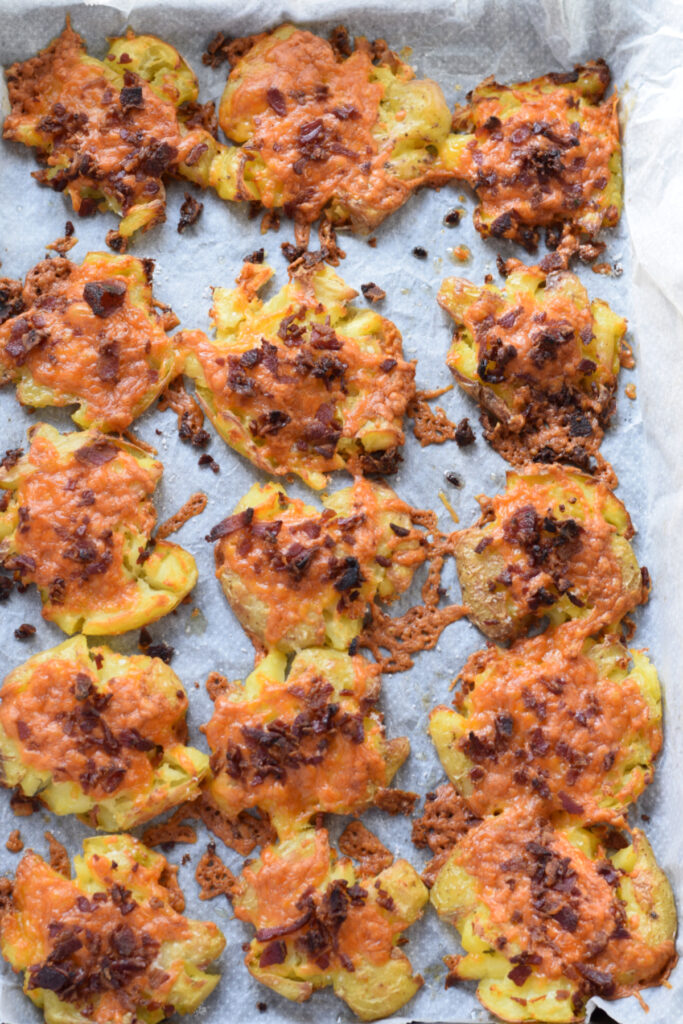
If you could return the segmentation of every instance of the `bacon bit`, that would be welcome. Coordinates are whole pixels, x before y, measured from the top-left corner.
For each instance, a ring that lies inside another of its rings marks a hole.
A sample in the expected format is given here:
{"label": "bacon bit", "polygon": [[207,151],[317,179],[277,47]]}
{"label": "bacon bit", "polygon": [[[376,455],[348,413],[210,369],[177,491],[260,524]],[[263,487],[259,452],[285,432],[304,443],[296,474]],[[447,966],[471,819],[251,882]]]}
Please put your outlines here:
{"label": "bacon bit", "polygon": [[162,524],[159,527],[156,532],[156,540],[162,540],[182,528],[187,521],[194,517],[199,515],[205,510],[208,500],[206,494],[202,492],[196,492],[183,504],[179,510]]}
{"label": "bacon bit", "polygon": [[27,623],[23,623],[18,628],[14,630],[14,635],[17,640],[24,640],[33,637],[36,633],[36,626]]}
{"label": "bacon bit", "polygon": [[9,278],[0,278],[0,324],[17,315],[25,308],[22,297],[23,285],[21,281]]}
{"label": "bacon bit", "polygon": [[287,106],[284,94],[277,87],[271,87],[267,89],[266,96],[267,103],[278,116],[284,117],[287,112]]}
{"label": "bacon bit", "polygon": [[373,802],[379,809],[385,811],[393,816],[400,814],[406,816],[412,814],[416,803],[418,799],[418,794],[411,792],[393,788],[382,788],[377,791]]}
{"label": "bacon bit", "polygon": [[459,208],[454,208],[447,212],[443,219],[444,224],[449,227],[454,227],[459,225],[464,211]]}
{"label": "bacon bit", "polygon": [[210,41],[205,52],[202,56],[202,63],[215,69],[226,61],[232,66],[247,53],[259,41],[265,37],[265,33],[255,34],[234,39],[220,32]]}
{"label": "bacon bit", "polygon": [[182,375],[171,380],[159,402],[159,409],[171,408],[177,416],[179,438],[184,441],[190,441],[195,447],[202,447],[211,439],[207,431],[203,430],[204,416],[196,400],[187,392]]}
{"label": "bacon bit", "polygon": [[361,285],[361,290],[365,298],[369,301],[373,303],[383,300],[386,296],[386,292],[373,282],[372,282]]}
{"label": "bacon bit", "polygon": [[186,228],[192,225],[197,221],[203,210],[204,204],[192,196],[189,192],[184,192],[184,200],[180,208],[180,215],[177,227],[177,231],[182,234]]}
{"label": "bacon bit", "polygon": [[149,826],[142,834],[142,842],[149,847],[161,846],[166,848],[176,843],[194,844],[198,841],[196,831],[192,825],[183,824],[187,818],[193,816],[188,809],[191,805],[181,805],[165,822]]}
{"label": "bacon bit", "polygon": [[153,643],[151,636],[144,626],[140,632],[138,644],[140,650],[147,656],[151,658],[157,658],[161,660],[165,663],[169,665],[175,652],[174,648],[169,644],[163,641]]}
{"label": "bacon bit", "polygon": [[248,263],[257,264],[263,264],[265,256],[265,252],[263,248],[259,248],[261,249],[256,250],[250,254],[244,257],[244,262]]}
{"label": "bacon bit", "polygon": [[195,877],[200,889],[199,896],[201,900],[209,900],[223,894],[230,901],[237,887],[237,879],[216,853],[215,842],[210,842],[205,853],[201,857],[195,872]]}
{"label": "bacon bit", "polygon": [[420,260],[426,260],[428,256],[428,250],[421,246],[415,246],[411,251],[414,257]]}
{"label": "bacon bit", "polygon": [[99,282],[87,281],[83,291],[83,297],[95,315],[100,318],[106,318],[111,315],[123,305],[127,289],[126,284],[119,280],[104,280]]}
{"label": "bacon bit", "polygon": [[49,847],[49,862],[52,869],[66,878],[71,879],[71,869],[68,852],[63,844],[57,840],[50,831],[46,831],[44,835]]}
{"label": "bacon bit", "polygon": [[625,388],[625,393],[627,397],[631,400],[635,400],[637,396],[636,385],[630,382]]}
{"label": "bacon bit", "polygon": [[345,25],[340,25],[332,29],[328,37],[331,46],[338,58],[348,58],[352,53],[354,48]]}
{"label": "bacon bit", "polygon": [[363,876],[374,876],[392,864],[394,859],[393,855],[383,843],[357,819],[348,824],[340,836],[338,844],[340,850],[344,855],[359,861],[359,873]]}
{"label": "bacon bit", "polygon": [[462,448],[470,445],[475,442],[475,436],[467,417],[464,417],[457,425],[455,435],[455,439],[458,446]]}
{"label": "bacon bit", "polygon": [[208,542],[213,542],[221,538],[229,535],[251,524],[254,516],[254,508],[248,507],[241,512],[227,517],[211,529],[210,533],[204,538]]}
{"label": "bacon bit", "polygon": [[24,849],[24,843],[19,829],[15,829],[11,831],[9,836],[5,845],[7,850],[12,853],[17,853]]}
{"label": "bacon bit", "polygon": [[119,448],[112,442],[105,438],[101,438],[89,445],[85,445],[75,451],[75,460],[86,465],[99,466],[104,465],[118,456],[119,452]]}

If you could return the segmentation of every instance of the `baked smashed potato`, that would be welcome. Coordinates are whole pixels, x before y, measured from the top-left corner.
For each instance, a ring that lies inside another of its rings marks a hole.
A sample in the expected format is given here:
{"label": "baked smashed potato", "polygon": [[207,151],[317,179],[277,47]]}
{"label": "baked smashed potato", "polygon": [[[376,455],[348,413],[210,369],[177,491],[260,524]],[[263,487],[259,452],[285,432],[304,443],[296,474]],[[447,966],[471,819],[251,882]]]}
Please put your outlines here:
{"label": "baked smashed potato", "polygon": [[234,290],[215,288],[211,314],[216,334],[211,341],[200,331],[185,331],[180,334],[185,373],[194,379],[202,406],[219,433],[229,445],[264,471],[280,476],[294,472],[315,489],[324,488],[329,472],[345,468],[353,472],[395,472],[404,438],[403,419],[414,392],[414,364],[403,360],[401,336],[393,324],[372,310],[356,308],[348,303],[357,293],[325,264],[296,273],[278,293],[264,303],[257,293],[273,276],[271,267],[246,262]]}
{"label": "baked smashed potato", "polygon": [[630,844],[616,850],[605,845],[598,834],[581,827],[555,830],[532,813],[528,804],[523,801],[474,827],[455,847],[431,889],[431,902],[441,917],[457,928],[466,955],[444,957],[449,970],[446,986],[465,980],[478,980],[477,996],[485,1007],[505,1021],[561,1024],[583,1020],[589,997],[619,998],[665,980],[675,961],[676,912],[670,886],[642,832],[633,829]]}
{"label": "baked smashed potato", "polygon": [[179,322],[169,309],[157,312],[152,290],[153,261],[102,253],[89,253],[79,267],[64,257],[40,261],[28,274],[21,295],[21,310],[0,325],[0,384],[15,382],[18,401],[32,407],[79,405],[71,417],[80,427],[123,431],[152,404],[174,375],[176,366],[175,341],[166,333]]}
{"label": "baked smashed potato", "polygon": [[427,891],[411,864],[400,859],[374,877],[359,877],[348,857],[339,859],[330,845],[327,830],[309,830],[275,846],[266,846],[257,860],[246,863],[232,899],[236,917],[253,925],[257,934],[248,947],[245,963],[253,976],[283,997],[302,1003],[317,989],[331,984],[337,997],[343,999],[361,1020],[372,1020],[391,1015],[408,1002],[422,985],[422,978],[414,975],[409,960],[399,948],[402,932],[418,919],[428,898]]}
{"label": "baked smashed potato", "polygon": [[330,649],[311,648],[296,655],[288,668],[286,654],[271,650],[242,685],[235,683],[217,697],[212,718],[202,729],[211,749],[212,778],[206,786],[211,798],[230,820],[246,809],[255,807],[266,813],[281,840],[306,826],[315,813],[358,814],[369,806],[380,788],[385,788],[406,758],[411,747],[405,737],[386,742],[382,716],[375,710],[380,688],[379,668],[360,656],[352,656]]}
{"label": "baked smashed potato", "polygon": [[368,604],[391,601],[409,587],[414,571],[425,560],[424,533],[411,524],[411,508],[388,487],[358,477],[352,485],[324,498],[322,511],[288,495],[279,484],[254,485],[236,506],[234,513],[212,529],[206,540],[217,541],[215,549],[216,574],[233,611],[253,643],[261,647],[291,653],[309,647],[327,646],[346,652],[361,631]]}
{"label": "baked smashed potato", "polygon": [[440,706],[431,711],[429,731],[448,778],[478,817],[499,813],[506,807],[531,796],[539,804],[539,814],[567,816],[587,822],[622,822],[626,809],[651,781],[662,740],[660,686],[655,668],[642,651],[630,650],[613,638],[572,642],[563,625],[536,638],[518,641],[507,650],[492,646],[471,656],[460,674],[461,686],[454,700],[456,710]]}
{"label": "baked smashed potato", "polygon": [[89,650],[84,636],[78,636],[33,657],[10,673],[0,689],[0,785],[20,787],[25,796],[36,797],[57,815],[76,814],[87,824],[108,831],[126,831],[200,794],[200,784],[210,769],[207,755],[185,744],[187,697],[175,672],[160,659],[141,656],[125,657],[103,646]]}
{"label": "baked smashed potato", "polygon": [[0,563],[24,584],[36,583],[43,602],[43,616],[69,634],[115,635],[145,625],[171,612],[192,589],[198,577],[194,558],[179,546],[151,538],[157,516],[151,498],[164,469],[161,463],[134,445],[93,430],[61,434],[48,424],[37,424],[29,430],[30,449],[24,456],[20,449],[8,452],[0,466],[0,488],[7,492],[0,503]]}
{"label": "baked smashed potato", "polygon": [[473,219],[480,235],[513,239],[532,253],[537,247],[540,227],[545,227],[550,244],[556,245],[562,233],[578,242],[582,238],[594,239],[602,228],[616,226],[622,209],[622,166],[616,92],[606,98],[611,75],[603,59],[576,66],[572,72],[546,75],[533,80],[505,86],[488,77],[468,95],[468,105],[455,107],[452,132],[440,148],[440,161],[474,189],[480,202]]}
{"label": "baked smashed potato", "polygon": [[283,24],[273,31],[233,42],[234,62],[219,107],[219,123],[228,138],[238,145],[214,163],[211,183],[223,198],[257,201],[270,210],[282,208],[304,230],[322,214],[334,225],[350,224],[356,230],[368,231],[401,206],[419,186],[443,184],[453,176],[439,161],[439,149],[449,133],[450,113],[439,86],[433,80],[415,80],[413,70],[381,42],[371,45],[363,38],[355,39],[355,49],[346,36],[340,48],[290,24]]}
{"label": "baked smashed potato", "polygon": [[457,325],[446,361],[460,387],[480,404],[485,437],[513,465],[528,461],[567,462],[588,471],[613,412],[626,321],[614,313],[606,302],[598,299],[591,301],[577,276],[569,272],[546,273],[539,266],[527,267],[516,261],[501,288],[491,283],[479,286],[459,277],[445,279],[438,294],[438,302],[451,316]]}
{"label": "baked smashed potato", "polygon": [[125,37],[110,40],[109,49],[103,61],[87,56],[84,42],[67,21],[64,31],[34,58],[13,64],[6,72],[11,110],[4,123],[3,137],[35,148],[43,167],[32,175],[42,184],[67,193],[76,212],[83,217],[98,210],[110,210],[122,217],[118,229],[107,234],[108,245],[122,253],[132,235],[164,221],[166,204],[163,178],[176,174],[202,185],[208,184],[209,167],[221,147],[204,125],[209,125],[214,113],[197,105],[198,86],[193,72],[173,47],[152,35],[137,36],[129,30]]}
{"label": "baked smashed potato", "polygon": [[532,624],[546,618],[551,626],[576,619],[578,635],[587,636],[610,624],[617,624],[625,614],[647,599],[649,588],[647,572],[641,571],[629,541],[634,532],[626,508],[604,484],[569,467],[529,465],[506,473],[506,490],[492,498],[479,497],[482,514],[477,524],[454,534],[453,550],[465,605],[469,608],[468,617],[488,638],[506,643],[524,634]]}
{"label": "baked smashed potato", "polygon": [[24,971],[24,991],[43,1012],[47,1024],[131,1024],[135,1021],[156,1024],[175,1013],[192,1013],[212,992],[221,976],[205,971],[226,946],[223,935],[215,924],[183,917],[184,900],[175,878],[177,868],[171,868],[165,858],[127,834],[85,839],[83,855],[74,857],[75,880],[69,880],[51,868],[31,850],[20,861],[13,886],[12,904],[0,921],[0,949],[15,971]]}

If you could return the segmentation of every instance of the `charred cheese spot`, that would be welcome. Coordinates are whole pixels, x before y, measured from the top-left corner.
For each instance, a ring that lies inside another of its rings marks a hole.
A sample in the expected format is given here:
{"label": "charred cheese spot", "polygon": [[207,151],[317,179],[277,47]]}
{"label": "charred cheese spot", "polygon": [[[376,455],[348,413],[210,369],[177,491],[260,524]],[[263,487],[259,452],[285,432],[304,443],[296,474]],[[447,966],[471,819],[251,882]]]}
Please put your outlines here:
{"label": "charred cheese spot", "polygon": [[0,948],[16,972],[24,972],[24,991],[44,1013],[46,1024],[88,1019],[96,1024],[124,1024],[136,1018],[156,1024],[175,1012],[192,1013],[214,989],[220,977],[205,970],[221,953],[226,942],[216,924],[182,917],[184,901],[174,873],[163,856],[152,852],[130,835],[86,839],[83,855],[74,858],[76,877],[73,882],[56,873],[31,850],[19,863],[14,884],[12,904],[0,923]]}
{"label": "charred cheese spot", "polygon": [[517,262],[501,289],[490,283],[479,287],[464,279],[450,278],[443,282],[438,297],[439,304],[453,317],[456,327],[447,362],[460,386],[480,403],[487,440],[509,461],[518,465],[528,461],[567,462],[588,471],[612,414],[626,323],[602,300],[591,301],[576,275],[566,272],[546,274],[540,267],[526,267]]}
{"label": "charred cheese spot", "polygon": [[177,545],[151,539],[156,513],[151,498],[162,472],[162,464],[134,446],[91,430],[61,435],[52,427],[40,423],[30,430],[30,451],[0,472],[0,487],[8,491],[8,500],[0,516],[0,557],[5,568],[9,568],[25,584],[36,583],[43,601],[43,616],[68,633],[115,634],[147,624],[172,611],[192,588],[198,576],[193,557]]}
{"label": "charred cheese spot", "polygon": [[403,359],[401,336],[393,324],[375,312],[348,304],[355,293],[330,268],[319,265],[294,275],[278,294],[264,304],[256,293],[273,275],[268,265],[246,263],[234,290],[215,289],[212,316],[217,335],[211,341],[200,331],[181,332],[181,344],[185,352],[185,373],[194,378],[202,406],[224,440],[262,470],[281,476],[294,471],[312,487],[322,488],[330,471],[347,468],[352,472],[393,472],[400,458],[399,449],[404,441],[403,418],[414,393],[414,365]]}
{"label": "charred cheese spot", "polygon": [[506,491],[491,499],[481,496],[482,515],[477,525],[454,534],[454,551],[465,605],[469,607],[469,617],[490,639],[507,642],[523,634],[534,623],[546,619],[552,625],[576,619],[574,635],[582,638],[622,619],[626,613],[647,599],[648,588],[629,542],[634,532],[626,509],[605,485],[575,470],[554,466],[543,467],[527,466],[517,471],[508,471]]}
{"label": "charred cheese spot", "polygon": [[476,191],[480,204],[475,212],[475,226],[482,235],[509,238],[521,243],[529,252],[536,249],[540,226],[549,229],[556,245],[558,229],[569,235],[574,246],[582,235],[593,239],[603,227],[612,227],[618,222],[622,205],[622,175],[616,93],[604,99],[611,77],[605,61],[597,60],[578,67],[568,74],[550,74],[531,81],[504,86],[489,77],[468,96],[468,105],[456,108],[453,124],[454,132],[441,149],[441,161]]}
{"label": "charred cheese spot", "polygon": [[152,262],[125,256],[89,253],[80,267],[63,258],[41,262],[29,272],[23,291],[21,311],[0,326],[0,383],[14,381],[20,402],[33,407],[79,405],[72,418],[80,427],[104,430],[125,430],[155,399],[174,375],[176,364],[174,341],[165,333],[178,323],[170,309],[161,315],[155,310],[151,284]]}
{"label": "charred cheese spot", "polygon": [[122,217],[117,233],[113,231],[110,243],[119,253],[125,250],[127,239],[138,230],[146,230],[165,219],[165,193],[163,177],[178,173],[200,184],[208,184],[208,166],[220,147],[211,134],[199,126],[191,126],[196,109],[197,84],[193,74],[174,48],[151,36],[129,36],[111,42],[110,52],[103,61],[87,56],[82,38],[67,24],[62,34],[36,56],[7,70],[7,81],[12,109],[4,124],[3,137],[36,148],[44,167],[34,175],[41,183],[68,194],[76,211],[85,217],[99,209],[113,211]]}
{"label": "charred cheese spot", "polygon": [[415,80],[412,69],[386,48],[371,47],[363,37],[356,40],[356,50],[345,56],[317,36],[286,23],[270,33],[261,35],[238,57],[231,72],[219,108],[219,122],[226,135],[237,144],[234,177],[225,190],[227,198],[258,200],[266,209],[281,208],[305,228],[324,212],[329,221],[368,231],[404,203],[418,186],[442,184],[453,176],[438,160],[438,148],[448,135],[450,115],[441,90],[432,80]]}
{"label": "charred cheese spot", "polygon": [[466,955],[444,957],[449,969],[447,985],[462,980],[478,980],[477,995],[485,1007],[507,1021],[569,1022],[583,1019],[586,1002],[593,994],[616,999],[646,986],[663,982],[674,963],[675,910],[670,887],[642,833],[634,829],[631,844],[617,851],[602,845],[597,834],[584,828],[556,829],[534,814],[534,805],[521,800],[500,814],[475,826],[459,842],[438,875],[430,895],[438,914],[458,929]]}
{"label": "charred cheese spot", "polygon": [[460,675],[461,687],[455,699],[456,711],[440,706],[430,713],[430,733],[449,778],[477,817],[498,813],[507,806],[529,797],[538,802],[539,813],[566,815],[586,821],[621,821],[626,807],[638,797],[653,776],[653,761],[661,746],[661,696],[656,670],[642,652],[631,651],[612,639],[572,641],[564,625],[543,635],[516,643],[508,650],[492,647],[471,656]]}
{"label": "charred cheese spot", "polygon": [[243,687],[234,686],[216,699],[214,714],[204,729],[212,753],[211,764],[213,776],[208,788],[215,803],[233,820],[244,809],[255,807],[266,812],[281,839],[304,827],[315,813],[358,814],[371,804],[378,789],[387,786],[410,750],[406,738],[386,743],[381,715],[374,709],[380,688],[379,668],[359,656],[352,657],[337,651],[312,648],[296,655],[287,672],[287,656],[277,651],[271,652],[248,678]]}
{"label": "charred cheese spot", "polygon": [[159,659],[142,656],[124,657],[103,646],[89,651],[85,637],[79,636],[30,659],[7,676],[0,692],[0,782],[9,787],[19,786],[27,797],[37,796],[54,814],[77,814],[90,825],[110,831],[130,829],[176,805],[199,796],[199,784],[208,771],[208,757],[194,748],[185,746],[187,697],[176,674]]}
{"label": "charred cheese spot", "polygon": [[425,560],[424,533],[411,525],[410,508],[388,488],[358,477],[353,486],[340,490],[325,500],[323,513],[297,499],[289,498],[282,487],[272,484],[254,486],[236,507],[235,512],[213,528],[207,539],[216,541],[216,574],[237,618],[255,644],[289,653],[313,646],[328,646],[345,651],[360,632],[368,605],[380,601],[390,601],[409,586],[414,570]]}
{"label": "charred cheese spot", "polygon": [[236,917],[254,925],[256,936],[249,945],[245,963],[254,977],[287,999],[306,1001],[316,989],[329,985],[363,1021],[391,1015],[413,997],[423,980],[414,974],[409,960],[398,948],[402,932],[420,916],[428,893],[410,863],[400,859],[374,877],[358,877],[350,859],[339,859],[329,844],[328,833],[322,828],[264,849],[259,859],[244,867],[232,899]]}

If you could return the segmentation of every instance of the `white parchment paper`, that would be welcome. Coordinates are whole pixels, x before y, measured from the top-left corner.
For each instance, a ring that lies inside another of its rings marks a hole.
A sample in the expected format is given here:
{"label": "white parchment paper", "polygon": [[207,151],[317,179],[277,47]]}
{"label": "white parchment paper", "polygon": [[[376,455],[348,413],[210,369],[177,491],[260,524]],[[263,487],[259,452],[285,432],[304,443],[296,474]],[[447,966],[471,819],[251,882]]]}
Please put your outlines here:
{"label": "white parchment paper", "polygon": [[[683,233],[683,6],[671,0],[457,0],[294,0],[287,4],[247,0],[202,0],[67,4],[57,0],[0,0],[0,64],[28,58],[61,30],[67,12],[95,55],[105,53],[105,36],[119,34],[129,23],[136,31],[156,33],[178,47],[199,75],[202,100],[219,99],[227,70],[203,67],[200,53],[218,29],[233,37],[270,27],[288,18],[322,33],[344,20],[352,33],[385,37],[396,50],[410,44],[417,73],[438,80],[451,106],[488,73],[506,81],[569,68],[575,63],[602,55],[609,63],[622,98],[627,209],[618,230],[606,236],[608,259],[624,269],[621,277],[608,278],[577,268],[591,296],[602,297],[628,319],[638,366],[621,378],[617,415],[602,448],[620,476],[619,493],[639,530],[634,546],[654,578],[653,598],[638,617],[635,645],[649,648],[660,673],[666,697],[666,741],[654,783],[631,816],[644,826],[682,904],[683,727],[678,683],[683,595],[679,578],[683,540],[683,481],[680,353],[683,349],[683,264],[678,255]],[[347,258],[338,270],[354,288],[373,280],[388,292],[380,308],[402,330],[407,358],[418,358],[418,386],[437,387],[451,383],[444,361],[452,329],[434,300],[442,278],[453,273],[480,281],[495,269],[495,254],[525,256],[509,243],[482,242],[471,227],[473,197],[457,186],[419,194],[379,228],[375,250],[363,238],[343,237]],[[157,447],[166,471],[156,496],[161,522],[198,489],[209,494],[208,509],[173,538],[194,552],[201,576],[191,602],[150,629],[175,647],[174,666],[190,696],[190,741],[206,749],[198,726],[212,714],[203,683],[211,669],[242,679],[254,665],[251,647],[233,617],[214,578],[212,548],[202,540],[209,527],[227,514],[259,474],[212,433],[210,452],[222,467],[218,476],[197,467],[198,450],[178,442],[173,413],[147,412],[134,428],[141,438]],[[156,259],[155,293],[177,311],[183,326],[207,329],[211,285],[231,286],[244,255],[263,245],[277,272],[275,288],[287,277],[279,243],[294,240],[291,223],[263,237],[245,209],[205,193],[203,216],[182,237],[175,232],[185,184],[169,185],[168,223],[137,239],[130,251]],[[221,962],[223,981],[195,1017],[206,1024],[350,1021],[353,1015],[326,990],[306,1004],[291,1004],[255,983],[242,964],[241,946],[252,930],[233,919],[228,901],[199,902],[193,870],[209,836],[200,830],[197,847],[177,846],[168,858],[176,864],[189,851],[192,863],[179,867],[189,915],[215,919],[229,940]],[[73,218],[80,244],[69,254],[78,263],[88,251],[105,249],[104,236],[116,221],[110,214],[79,221],[63,197],[33,182],[34,155],[18,145],[0,145],[0,273],[22,277]],[[436,650],[420,654],[411,672],[385,678],[382,701],[389,736],[409,735],[413,751],[396,784],[423,793],[443,781],[442,769],[425,731],[430,708],[449,699],[449,685],[469,654],[483,645],[483,638],[465,621],[449,626]],[[453,443],[421,449],[411,434],[400,472],[390,482],[406,501],[440,511],[444,527],[451,524],[437,495],[444,488],[465,526],[478,516],[474,495],[502,488],[506,465],[481,439],[462,452]],[[426,984],[404,1011],[404,1020],[455,1022],[490,1020],[467,985],[445,992],[442,955],[458,951],[457,936],[430,911],[410,930],[407,951]],[[0,607],[0,675],[64,638],[58,628],[42,621],[35,587]],[[0,793],[0,873],[13,873],[18,859],[3,847],[8,832],[19,824],[25,841],[45,855],[44,829],[49,827],[74,855],[89,831],[78,822],[44,813],[17,821]],[[670,1024],[683,1018],[683,969],[672,974],[671,987],[647,991],[648,1013],[633,999],[605,1005],[620,1024]],[[0,448],[22,446],[28,425],[40,418],[67,430],[74,427],[65,410],[46,410],[32,416],[18,406],[9,387],[0,396]],[[0,974],[0,1020],[6,1024],[27,1024],[41,1019],[5,964]],[[410,822],[370,812],[365,820],[394,851],[421,867],[428,858],[410,844]],[[475,406],[456,388],[440,400],[452,418],[476,417]],[[105,641],[126,654],[136,651],[137,633]],[[443,215],[456,205],[468,211],[457,229],[444,227]],[[37,624],[36,637],[22,644],[13,632],[22,621]],[[468,244],[473,258],[464,266],[451,260],[449,249]],[[442,474],[454,469],[465,481],[462,490],[449,487]],[[240,871],[240,857],[223,847],[220,854],[234,871]],[[451,601],[459,598],[452,566],[446,577]],[[638,384],[635,403],[622,394],[627,381]],[[426,262],[410,255],[416,244],[429,250]],[[349,483],[341,473],[331,483],[332,490]],[[417,579],[404,604],[420,596]],[[310,498],[302,484],[290,490]],[[336,835],[343,822],[329,820]]]}

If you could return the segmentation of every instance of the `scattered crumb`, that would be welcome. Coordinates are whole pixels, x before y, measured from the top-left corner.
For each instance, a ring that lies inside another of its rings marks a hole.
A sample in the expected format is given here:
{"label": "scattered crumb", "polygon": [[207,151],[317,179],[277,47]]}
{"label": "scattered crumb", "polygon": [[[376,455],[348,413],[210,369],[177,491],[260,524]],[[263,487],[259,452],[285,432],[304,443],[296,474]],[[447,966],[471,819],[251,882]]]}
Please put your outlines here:
{"label": "scattered crumb", "polygon": [[189,192],[184,192],[184,200],[180,208],[180,215],[177,227],[177,231],[182,234],[188,226],[192,225],[197,221],[203,210],[204,204],[192,196]]}
{"label": "scattered crumb", "polygon": [[446,495],[443,491],[439,491],[438,496],[447,510],[452,519],[455,524],[459,523],[459,517]]}
{"label": "scattered crumb", "polygon": [[633,383],[629,383],[625,388],[625,393],[628,398],[632,400],[635,400],[637,396],[636,385]]}
{"label": "scattered crumb", "polygon": [[243,258],[245,263],[259,264],[263,264],[265,257],[265,252],[263,248],[261,248],[247,255]]}
{"label": "scattered crumb", "polygon": [[443,219],[443,222],[446,226],[451,227],[458,226],[461,220],[464,210],[460,208],[454,208],[447,212]]}
{"label": "scattered crumb", "polygon": [[12,853],[17,853],[24,849],[24,843],[21,837],[20,829],[13,829],[10,834],[5,845],[7,850]]}
{"label": "scattered crumb", "polygon": [[422,260],[427,259],[428,255],[428,250],[421,246],[415,246],[412,250],[412,255],[416,258]]}
{"label": "scattered crumb", "polygon": [[25,796],[20,789],[16,788],[10,799],[10,807],[16,816],[24,817],[29,816],[39,809],[40,805],[39,801],[35,798]]}
{"label": "scattered crumb", "polygon": [[383,843],[364,825],[359,820],[354,820],[347,825],[339,839],[339,849],[345,855],[358,861],[360,873],[365,876],[376,875],[393,863],[393,855]]}
{"label": "scattered crumb", "polygon": [[145,626],[140,631],[138,643],[139,649],[147,656],[153,658],[158,658],[169,665],[175,652],[173,647],[165,642],[161,641],[154,643],[150,634]]}
{"label": "scattered crumb", "polygon": [[188,520],[202,513],[206,507],[207,503],[207,496],[202,492],[197,492],[191,496],[181,507],[178,511],[163,523],[159,527],[156,533],[156,539],[164,539],[173,533],[178,531]]}
{"label": "scattered crumb", "polygon": [[594,273],[608,276],[612,276],[612,265],[608,262],[598,262],[600,263],[595,263],[590,267]]}
{"label": "scattered crumb", "polygon": [[257,1010],[261,1013],[265,1013],[268,1009],[268,1005],[264,1002],[257,1002],[256,1004]]}
{"label": "scattered crumb", "polygon": [[635,366],[635,359],[631,345],[627,341],[622,341],[620,351],[620,364],[623,369],[633,369]]}
{"label": "scattered crumb", "polygon": [[372,282],[361,285],[361,290],[365,298],[369,301],[373,303],[383,300],[386,296],[386,292],[373,282]]}
{"label": "scattered crumb", "polygon": [[68,852],[63,844],[57,840],[55,836],[50,831],[46,831],[44,835],[49,847],[49,862],[52,869],[63,876],[68,879],[71,877],[71,870]]}
{"label": "scattered crumb", "polygon": [[28,623],[24,623],[14,630],[14,635],[17,640],[24,640],[33,637],[36,633],[36,627],[33,625]]}
{"label": "scattered crumb", "polygon": [[204,468],[209,467],[215,475],[220,472],[220,465],[215,461],[211,455],[207,453],[203,453],[198,460],[198,464],[200,468]]}
{"label": "scattered crumb", "polygon": [[465,447],[470,445],[475,442],[475,436],[471,426],[467,417],[465,417],[458,423],[455,435],[456,444],[460,447]]}
{"label": "scattered crumb", "polygon": [[465,245],[461,245],[456,247],[455,247],[448,250],[450,256],[454,261],[462,263],[471,260],[471,250]]}
{"label": "scattered crumb", "polygon": [[219,695],[227,691],[230,686],[229,679],[216,671],[212,671],[207,678],[206,683],[207,692],[211,700],[215,702]]}
{"label": "scattered crumb", "polygon": [[372,248],[376,248],[377,246],[377,239],[374,235],[367,240],[367,244]]}

